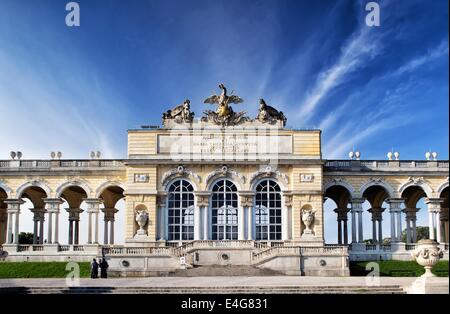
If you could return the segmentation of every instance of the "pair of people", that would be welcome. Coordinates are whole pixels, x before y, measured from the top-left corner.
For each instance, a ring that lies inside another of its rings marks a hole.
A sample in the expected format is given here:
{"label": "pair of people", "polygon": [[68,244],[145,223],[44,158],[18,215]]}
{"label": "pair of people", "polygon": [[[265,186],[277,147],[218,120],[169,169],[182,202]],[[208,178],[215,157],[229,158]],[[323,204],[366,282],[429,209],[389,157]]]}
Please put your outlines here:
{"label": "pair of people", "polygon": [[100,259],[98,263],[95,258],[94,258],[92,262],[91,263],[91,278],[94,279],[98,278],[98,270],[100,267],[100,277],[103,278],[107,278],[107,269],[109,266],[105,258]]}

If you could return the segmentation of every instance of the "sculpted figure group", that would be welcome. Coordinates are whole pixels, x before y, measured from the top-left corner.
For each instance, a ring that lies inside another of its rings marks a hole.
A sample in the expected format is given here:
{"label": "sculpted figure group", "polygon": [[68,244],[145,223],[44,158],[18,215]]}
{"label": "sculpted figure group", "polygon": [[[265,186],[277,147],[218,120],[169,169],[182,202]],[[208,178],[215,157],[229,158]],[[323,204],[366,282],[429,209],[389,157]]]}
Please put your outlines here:
{"label": "sculpted figure group", "polygon": [[[217,106],[216,111],[209,110],[205,110],[201,121],[208,122],[223,126],[237,125],[250,120],[245,111],[235,112],[234,111],[230,104],[238,104],[243,102],[244,100],[231,92],[231,96],[227,94],[227,90],[223,83],[218,86],[221,90],[220,95],[213,95],[204,100],[204,103],[212,104]],[[172,120],[176,123],[189,123],[193,122],[194,113],[190,111],[190,103],[189,99],[186,99],[183,104],[179,105],[163,114],[162,118],[164,126],[167,126]],[[274,124],[281,120],[283,126],[285,126],[287,120],[283,113],[268,105],[265,103],[264,99],[260,99],[260,106],[258,114],[254,120],[256,120],[262,123]]]}

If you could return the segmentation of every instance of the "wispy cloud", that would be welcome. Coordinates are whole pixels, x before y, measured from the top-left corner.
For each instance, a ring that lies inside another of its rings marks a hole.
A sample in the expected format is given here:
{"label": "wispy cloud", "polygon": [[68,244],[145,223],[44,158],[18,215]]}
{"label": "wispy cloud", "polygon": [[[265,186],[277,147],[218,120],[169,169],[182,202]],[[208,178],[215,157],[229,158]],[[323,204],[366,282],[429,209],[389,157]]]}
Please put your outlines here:
{"label": "wispy cloud", "polygon": [[314,86],[308,94],[306,99],[301,105],[297,117],[305,122],[313,116],[318,105],[323,98],[327,96],[330,91],[344,81],[346,75],[350,74],[363,65],[366,60],[373,58],[381,51],[382,45],[379,36],[369,36],[370,29],[364,26],[360,28],[353,34],[348,43],[344,46],[336,63],[319,73]]}

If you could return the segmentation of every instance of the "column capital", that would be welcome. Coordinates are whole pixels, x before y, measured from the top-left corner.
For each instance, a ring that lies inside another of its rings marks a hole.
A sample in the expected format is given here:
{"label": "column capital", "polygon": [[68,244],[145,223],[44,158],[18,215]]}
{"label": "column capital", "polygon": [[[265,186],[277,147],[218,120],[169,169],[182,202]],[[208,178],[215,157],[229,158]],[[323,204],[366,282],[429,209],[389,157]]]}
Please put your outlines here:
{"label": "column capital", "polygon": [[282,195],[284,198],[284,205],[288,207],[292,207],[293,205],[293,196],[292,191],[284,191],[283,190]]}
{"label": "column capital", "polygon": [[389,211],[392,212],[401,212],[401,205],[404,204],[405,199],[401,198],[388,198],[387,200],[386,198],[386,203],[390,204],[389,205]]}
{"label": "column capital", "polygon": [[30,211],[34,214],[33,219],[34,221],[38,221],[45,220],[45,215],[46,211],[45,208],[30,208]]}
{"label": "column capital", "polygon": [[99,198],[86,198],[83,200],[87,203],[88,207],[87,212],[90,213],[98,213],[100,210],[100,206],[103,202],[103,200]]}
{"label": "column capital", "polygon": [[369,209],[368,208],[368,212],[372,214],[372,221],[382,221],[382,214],[385,210],[385,208],[377,207],[373,207]]}
{"label": "column capital", "polygon": [[115,212],[116,214],[118,211],[120,211],[115,208],[104,208],[100,210],[104,213],[104,220],[107,221],[114,221]]}
{"label": "column capital", "polygon": [[3,201],[6,205],[7,203],[7,212],[10,213],[20,212],[20,205],[24,204],[26,202],[21,199],[6,199]]}
{"label": "column capital", "polygon": [[47,210],[48,213],[52,212],[57,213],[59,213],[59,205],[63,203],[64,201],[60,198],[44,198],[43,200],[44,204],[48,205]]}
{"label": "column capital", "polygon": [[209,198],[211,194],[211,192],[207,191],[195,191],[194,194],[196,198],[197,206],[202,207],[207,207],[209,204]]}
{"label": "column capital", "polygon": [[166,205],[166,201],[168,193],[164,191],[162,192],[158,192],[156,199],[157,205],[157,207],[165,207]]}
{"label": "column capital", "polygon": [[353,198],[350,200],[351,206],[351,211],[356,212],[361,212],[362,210],[362,205],[365,201],[365,199],[363,198]]}
{"label": "column capital", "polygon": [[345,208],[335,208],[333,211],[337,214],[338,218],[336,219],[339,221],[347,221],[348,219],[347,215],[350,210],[351,209]]}
{"label": "column capital", "polygon": [[405,208],[401,211],[406,214],[406,219],[411,220],[415,220],[416,218],[416,213],[421,209],[417,208]]}
{"label": "column capital", "polygon": [[430,212],[434,212],[434,213],[442,211],[441,210],[441,205],[444,201],[444,199],[442,198],[426,198],[425,200],[425,204],[427,204],[429,213]]}
{"label": "column capital", "polygon": [[240,191],[239,194],[241,206],[246,207],[251,207],[253,204],[253,198],[255,194],[253,191]]}
{"label": "column capital", "polygon": [[83,212],[84,212],[84,210],[80,208],[68,208],[64,209],[69,213],[69,221],[79,221],[80,219],[79,215]]}

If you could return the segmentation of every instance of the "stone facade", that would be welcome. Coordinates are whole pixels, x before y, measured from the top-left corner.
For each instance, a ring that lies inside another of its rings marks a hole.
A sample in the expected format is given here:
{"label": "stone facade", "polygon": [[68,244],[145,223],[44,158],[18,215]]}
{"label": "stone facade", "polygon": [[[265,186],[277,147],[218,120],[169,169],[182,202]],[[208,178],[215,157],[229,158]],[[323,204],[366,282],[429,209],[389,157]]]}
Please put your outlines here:
{"label": "stone facade", "polygon": [[[128,159],[119,160],[0,160],[0,241],[10,260],[23,260],[27,257],[40,260],[64,260],[67,256],[80,260],[103,254],[111,257],[112,269],[133,273],[169,270],[173,268],[217,264],[253,265],[283,271],[288,274],[348,275],[348,259],[406,258],[408,250],[413,248],[416,202],[426,196],[430,220],[430,238],[435,239],[448,249],[448,161],[410,161],[322,160],[320,130],[297,130],[285,128],[283,122],[267,125],[259,121],[248,121],[237,126],[217,126],[208,122],[167,120],[163,128],[128,130]],[[32,201],[35,224],[34,245],[20,245],[17,238],[22,199]],[[335,210],[339,228],[338,245],[327,245],[324,241],[324,201],[328,197],[338,205]],[[373,224],[373,245],[364,244],[362,237],[362,202],[370,201]],[[80,205],[84,202],[88,204],[89,229],[88,244],[78,242]],[[114,244],[114,216],[125,215],[125,245]],[[391,219],[391,244],[384,245],[380,219],[382,215]],[[70,223],[70,234],[67,242],[57,235],[60,223]],[[58,219],[63,199],[69,204],[69,222]],[[408,228],[408,243],[401,243],[400,233],[406,221]],[[125,198],[125,213],[116,210],[116,202]],[[222,195],[213,189],[222,184],[228,184]],[[146,212],[145,221],[138,222],[136,212]],[[98,231],[103,223],[105,238],[99,240]],[[99,211],[105,212],[105,222],[99,222]],[[44,219],[50,223],[47,231],[42,229]],[[260,201],[266,197],[273,197],[273,202]],[[382,209],[383,202],[389,203],[389,208]],[[182,197],[178,205],[176,197]]]}

